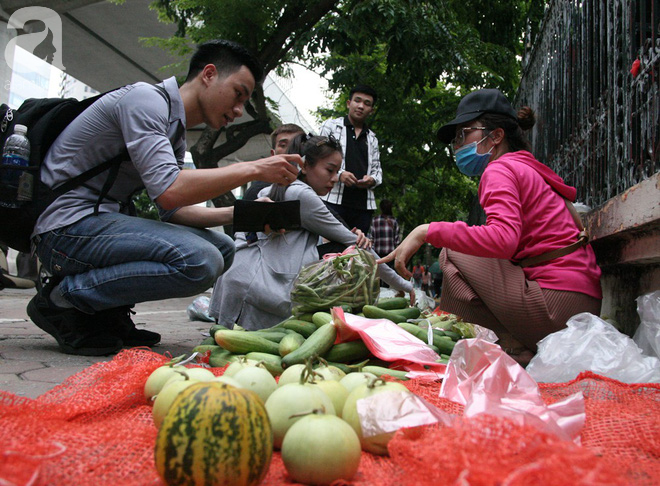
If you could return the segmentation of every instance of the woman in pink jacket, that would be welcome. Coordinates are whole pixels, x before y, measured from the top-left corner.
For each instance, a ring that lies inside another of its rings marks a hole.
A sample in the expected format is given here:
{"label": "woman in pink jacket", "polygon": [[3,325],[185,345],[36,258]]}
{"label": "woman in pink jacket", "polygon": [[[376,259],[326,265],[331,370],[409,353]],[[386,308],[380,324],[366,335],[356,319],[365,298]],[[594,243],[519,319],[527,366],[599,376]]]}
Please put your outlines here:
{"label": "woman in pink jacket", "polygon": [[537,342],[549,334],[564,328],[568,319],[581,311],[599,315],[602,297],[599,267],[572,203],[576,196],[576,188],[566,185],[558,175],[535,159],[523,131],[531,128],[535,121],[533,111],[526,106],[517,113],[501,92],[494,89],[483,89],[467,94],[459,104],[456,118],[442,127],[438,133],[439,140],[450,144],[459,170],[470,177],[480,176],[479,199],[487,217],[486,225],[469,227],[463,222],[436,222],[417,226],[384,261],[394,260],[397,271],[408,279],[410,275],[405,265],[424,242],[443,248],[440,258],[443,280],[440,309],[459,315],[465,320],[493,329],[500,339],[499,343],[522,364],[526,364],[536,351]]}

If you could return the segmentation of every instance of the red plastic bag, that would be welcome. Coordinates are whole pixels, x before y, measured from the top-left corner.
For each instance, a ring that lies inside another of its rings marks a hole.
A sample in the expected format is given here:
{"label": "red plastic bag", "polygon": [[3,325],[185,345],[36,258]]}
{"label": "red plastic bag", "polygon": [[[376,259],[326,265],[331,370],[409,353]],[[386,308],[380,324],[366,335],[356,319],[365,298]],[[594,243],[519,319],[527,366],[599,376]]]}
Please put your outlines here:
{"label": "red plastic bag", "polygon": [[441,358],[424,343],[392,322],[386,319],[371,319],[357,316],[349,313],[345,313],[341,307],[333,307],[332,313],[337,330],[337,336],[336,343],[351,341],[361,339],[374,356],[386,361],[392,362],[394,367],[410,371],[408,378],[441,379],[447,366],[436,361]]}

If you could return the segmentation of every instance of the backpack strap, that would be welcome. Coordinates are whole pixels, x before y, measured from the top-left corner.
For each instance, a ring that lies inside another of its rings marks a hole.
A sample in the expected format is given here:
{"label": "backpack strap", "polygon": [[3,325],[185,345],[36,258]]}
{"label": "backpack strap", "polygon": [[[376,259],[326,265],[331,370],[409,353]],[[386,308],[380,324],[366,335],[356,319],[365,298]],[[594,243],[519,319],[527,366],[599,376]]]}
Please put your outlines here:
{"label": "backpack strap", "polygon": [[[99,194],[99,196],[95,205],[94,215],[98,215],[101,204],[108,194],[114,184],[118,175],[121,163],[130,157],[127,150],[124,150],[116,157],[102,164],[104,170],[109,167],[109,174]],[[164,87],[158,85],[154,85],[160,94],[166,101],[168,105],[168,118],[171,111],[171,99]],[[180,134],[181,125],[178,125],[175,140]],[[90,179],[85,179],[84,182]]]}
{"label": "backpack strap", "polygon": [[[106,180],[99,194],[95,207],[94,214],[98,215],[100,205],[107,196],[117,178],[121,163],[130,158],[128,151],[125,148],[120,154],[88,170],[81,173],[52,190],[53,200],[74,189],[82,185],[89,180],[109,169],[111,169]],[[168,103],[168,113],[171,113],[171,99],[164,87],[157,85],[153,85]],[[87,107],[91,106],[94,102],[110,92],[106,92],[97,96],[83,100]],[[177,129],[177,136],[181,130]]]}
{"label": "backpack strap", "polygon": [[[120,154],[80,174],[53,190],[54,199],[82,185],[92,178],[109,169],[109,174],[99,194],[93,214],[98,216],[100,205],[107,196],[117,178],[121,163],[130,158],[128,151],[125,148]],[[171,99],[164,87],[157,85],[153,85],[168,103],[168,114],[171,113]],[[104,95],[99,95],[93,100],[95,101]],[[177,136],[180,131],[177,127]]]}
{"label": "backpack strap", "polygon": [[53,192],[54,199],[80,186],[85,182],[99,174],[107,170],[112,166],[116,164],[118,167],[121,162],[125,160],[128,155],[128,151],[123,151],[121,154],[90,169],[76,176],[54,189]]}
{"label": "backpack strap", "polygon": [[541,254],[533,257],[527,258],[519,262],[517,265],[524,268],[537,265],[543,262],[561,257],[567,255],[588,244],[589,240],[589,235],[585,229],[580,217],[572,202],[565,198],[564,199],[567,208],[580,231],[578,235],[578,240],[570,245]]}

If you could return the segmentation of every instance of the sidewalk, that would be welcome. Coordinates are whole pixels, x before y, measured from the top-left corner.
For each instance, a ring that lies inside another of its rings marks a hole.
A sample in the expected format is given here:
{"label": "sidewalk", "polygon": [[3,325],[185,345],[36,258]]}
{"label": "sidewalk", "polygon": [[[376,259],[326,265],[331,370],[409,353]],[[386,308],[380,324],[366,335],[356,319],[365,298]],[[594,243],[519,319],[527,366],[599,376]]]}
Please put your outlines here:
{"label": "sidewalk", "polygon": [[[0,390],[9,392],[28,398],[35,398],[59,384],[67,378],[97,362],[112,360],[113,356],[101,357],[74,356],[61,353],[54,338],[44,332],[29,320],[26,311],[26,307],[29,301],[36,293],[36,289],[5,289],[0,291]],[[145,328],[162,334],[161,343],[153,348],[154,352],[175,356],[191,353],[192,348],[199,344],[210,327],[211,323],[189,320],[185,310],[195,297],[187,297],[139,304],[135,306],[133,320],[139,328]]]}

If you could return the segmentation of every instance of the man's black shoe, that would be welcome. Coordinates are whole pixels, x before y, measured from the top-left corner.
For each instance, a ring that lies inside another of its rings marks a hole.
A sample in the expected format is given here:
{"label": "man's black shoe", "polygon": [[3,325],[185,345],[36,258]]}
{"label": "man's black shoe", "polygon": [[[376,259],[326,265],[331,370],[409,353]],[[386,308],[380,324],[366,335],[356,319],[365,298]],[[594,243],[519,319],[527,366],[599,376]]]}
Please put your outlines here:
{"label": "man's black shoe", "polygon": [[117,337],[100,331],[97,325],[95,316],[86,314],[76,309],[63,309],[53,306],[47,297],[58,282],[51,280],[36,296],[32,298],[27,307],[27,314],[37,326],[55,338],[61,350],[67,354],[91,356],[102,356],[116,353],[122,348],[123,342]]}
{"label": "man's black shoe", "polygon": [[161,339],[160,334],[150,331],[142,329],[137,329],[131,318],[134,313],[128,305],[120,307],[109,309],[97,313],[97,316],[103,321],[104,326],[108,333],[114,334],[122,340],[125,346],[133,347],[136,346],[146,346],[151,347],[159,343]]}

